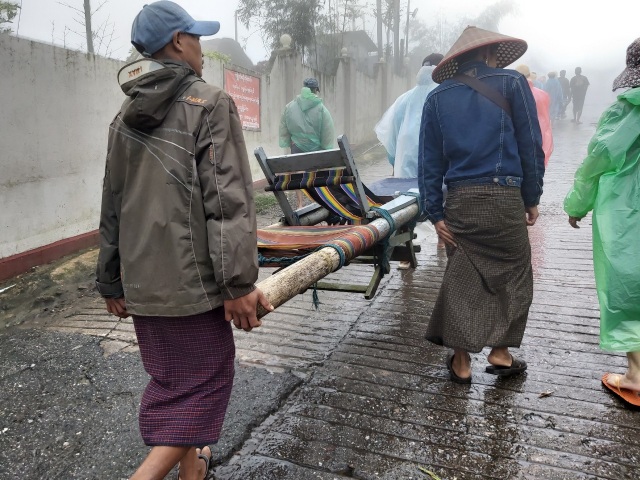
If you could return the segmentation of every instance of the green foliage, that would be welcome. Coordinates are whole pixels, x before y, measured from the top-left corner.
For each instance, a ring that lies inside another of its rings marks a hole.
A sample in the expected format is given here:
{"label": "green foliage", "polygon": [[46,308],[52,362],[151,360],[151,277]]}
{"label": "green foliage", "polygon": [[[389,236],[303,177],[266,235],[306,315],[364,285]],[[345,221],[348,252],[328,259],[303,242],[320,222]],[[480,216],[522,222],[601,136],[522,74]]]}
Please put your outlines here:
{"label": "green foliage", "polygon": [[266,213],[277,205],[277,201],[275,197],[271,192],[267,193],[263,192],[257,192],[254,194],[254,198],[256,206],[256,213],[259,215]]}
{"label": "green foliage", "polygon": [[278,49],[280,37],[284,34],[289,34],[292,38],[292,47],[298,51],[303,52],[315,43],[316,25],[321,21],[323,0],[240,0],[238,8],[238,19],[248,28],[255,25],[262,34],[265,45],[272,49]]}
{"label": "green foliage", "polygon": [[484,9],[477,17],[462,16],[453,21],[446,21],[440,17],[435,17],[434,22],[428,25],[416,17],[410,21],[410,42],[409,49],[412,67],[419,67],[423,58],[427,55],[434,52],[445,54],[461,34],[466,26],[470,25],[493,31],[499,31],[499,24],[505,17],[516,12],[517,8],[513,0],[499,0]]}
{"label": "green foliage", "polygon": [[500,0],[486,8],[475,18],[471,24],[477,27],[493,31],[498,31],[500,22],[504,17],[517,11],[517,8],[513,0]]}
{"label": "green foliage", "polygon": [[420,471],[421,471],[426,474],[433,480],[441,480],[435,473],[422,467],[418,467]]}
{"label": "green foliage", "polygon": [[8,1],[0,0],[0,33],[9,33],[12,31],[11,27],[6,26],[6,24],[11,23],[18,13],[19,5],[15,3]]}
{"label": "green foliage", "polygon": [[230,56],[216,51],[203,51],[203,56],[214,60],[218,60],[222,62],[222,63],[226,63],[230,62],[231,58]]}
{"label": "green foliage", "polygon": [[138,59],[141,55],[137,50],[136,48],[132,46],[129,50],[128,53],[127,57],[125,61],[128,63],[132,62]]}
{"label": "green foliage", "polygon": [[[292,36],[292,47],[306,56],[317,55],[319,44],[331,59],[339,57],[342,46],[341,32],[372,28],[367,33],[375,39],[376,0],[239,0],[238,11],[238,19],[248,28],[261,34],[266,47],[274,50],[280,47],[279,41],[281,36],[286,33]],[[427,15],[430,20],[428,24],[416,18],[410,19],[409,48],[410,56],[420,57],[420,61],[426,55],[433,52],[445,53],[468,24],[496,31],[501,20],[516,10],[514,0],[497,0],[476,17],[465,16],[446,21],[435,13]],[[393,53],[393,32],[400,28],[400,38],[404,38],[404,30],[406,26],[406,1],[400,1],[400,24],[395,26],[395,0],[382,0],[380,13],[386,40],[384,47],[388,57]],[[430,10],[427,2],[412,0],[411,5]],[[316,58],[308,64],[319,64],[321,59]]]}

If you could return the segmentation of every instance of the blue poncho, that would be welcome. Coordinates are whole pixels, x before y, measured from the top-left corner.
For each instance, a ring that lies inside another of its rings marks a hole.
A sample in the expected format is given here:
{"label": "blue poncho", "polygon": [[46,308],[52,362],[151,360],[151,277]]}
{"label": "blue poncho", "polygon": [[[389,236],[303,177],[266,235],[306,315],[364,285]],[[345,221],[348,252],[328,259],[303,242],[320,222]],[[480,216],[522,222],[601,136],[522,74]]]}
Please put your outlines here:
{"label": "blue poncho", "polygon": [[416,178],[418,173],[419,132],[423,108],[427,95],[438,85],[430,78],[435,66],[423,66],[417,74],[417,86],[401,95],[385,113],[375,127],[377,137],[387,151],[389,161],[394,167],[394,176],[404,178]]}

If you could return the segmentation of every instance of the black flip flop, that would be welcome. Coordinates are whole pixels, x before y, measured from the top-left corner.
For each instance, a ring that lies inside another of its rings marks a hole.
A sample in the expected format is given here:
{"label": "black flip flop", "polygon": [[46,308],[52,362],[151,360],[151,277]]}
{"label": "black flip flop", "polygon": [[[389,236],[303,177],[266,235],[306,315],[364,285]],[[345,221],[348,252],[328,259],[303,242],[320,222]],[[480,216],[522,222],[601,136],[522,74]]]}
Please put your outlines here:
{"label": "black flip flop", "polygon": [[199,453],[198,455],[197,453],[198,459],[201,459],[205,461],[205,479],[207,476],[209,471],[210,463],[212,456],[208,456],[202,453]]}
{"label": "black flip flop", "polygon": [[[446,364],[449,374],[450,380],[455,383],[462,384],[471,384],[471,376],[464,378],[457,375],[453,369],[452,364],[455,354],[454,352],[450,352],[447,357]],[[466,355],[471,359],[470,358],[469,354]]]}
{"label": "black flip flop", "polygon": [[510,366],[500,366],[490,365],[486,367],[485,371],[490,374],[505,377],[516,375],[522,373],[527,369],[527,365],[524,360],[520,360],[512,356],[512,362]]}
{"label": "black flip flop", "polygon": [[[204,479],[206,479],[208,475],[212,456],[208,456],[202,453],[198,453],[196,458],[204,460],[205,464],[205,474]],[[179,480],[180,476],[179,467],[176,475],[176,479]],[[205,447],[202,447],[201,449],[201,450]]]}

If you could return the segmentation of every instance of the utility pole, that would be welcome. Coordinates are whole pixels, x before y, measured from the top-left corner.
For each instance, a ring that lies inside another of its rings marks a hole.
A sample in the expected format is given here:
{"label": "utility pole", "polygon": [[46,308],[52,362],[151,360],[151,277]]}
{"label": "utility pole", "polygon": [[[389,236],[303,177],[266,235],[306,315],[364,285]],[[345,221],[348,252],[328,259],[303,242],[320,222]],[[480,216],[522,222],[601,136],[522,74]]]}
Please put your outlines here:
{"label": "utility pole", "polygon": [[235,29],[235,41],[238,42],[238,12],[236,9],[234,13]]}
{"label": "utility pole", "polygon": [[85,24],[87,44],[87,52],[94,55],[93,36],[91,24],[91,11],[90,0],[84,0],[84,6]]}
{"label": "utility pole", "polygon": [[409,33],[410,11],[410,1],[412,0],[407,0],[407,19],[406,24],[405,45],[405,56],[408,57],[409,55]]}
{"label": "utility pole", "polygon": [[394,57],[396,69],[399,69],[401,65],[400,54],[399,50],[400,38],[400,0],[394,0],[394,22],[393,20],[394,28]]}
{"label": "utility pole", "polygon": [[377,16],[377,35],[378,57],[378,61],[382,60],[383,54],[382,31],[382,0],[377,0],[377,12],[376,10]]}

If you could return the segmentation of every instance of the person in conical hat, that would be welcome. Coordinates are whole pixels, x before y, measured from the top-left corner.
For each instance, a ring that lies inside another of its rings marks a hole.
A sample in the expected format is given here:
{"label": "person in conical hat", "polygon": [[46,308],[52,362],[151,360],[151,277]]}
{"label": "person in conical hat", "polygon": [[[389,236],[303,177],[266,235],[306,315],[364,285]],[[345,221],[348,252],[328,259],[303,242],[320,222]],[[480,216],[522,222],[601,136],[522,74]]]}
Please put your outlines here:
{"label": "person in conical hat", "polygon": [[[448,263],[438,297],[427,328],[426,338],[433,343],[451,348],[446,363],[451,381],[471,384],[471,361],[469,352],[479,352],[485,347],[491,347],[486,369],[488,373],[506,377],[525,372],[526,362],[512,356],[508,349],[521,344],[533,295],[533,282],[530,247],[527,228],[536,222],[545,169],[541,133],[532,92],[524,76],[514,70],[504,68],[519,59],[528,47],[524,40],[473,27],[467,27],[433,72],[432,79],[441,84],[428,95],[423,110],[420,135],[418,180],[422,213],[434,224],[439,237],[446,243]],[[448,191],[445,205],[443,201],[443,182]]]}
{"label": "person in conical hat", "polygon": [[432,74],[432,78],[436,83],[440,83],[454,76],[458,71],[460,66],[470,55],[474,55],[483,47],[490,47],[495,53],[495,63],[494,67],[503,68],[513,63],[525,53],[528,47],[526,41],[473,26],[468,26],[446,54]]}

